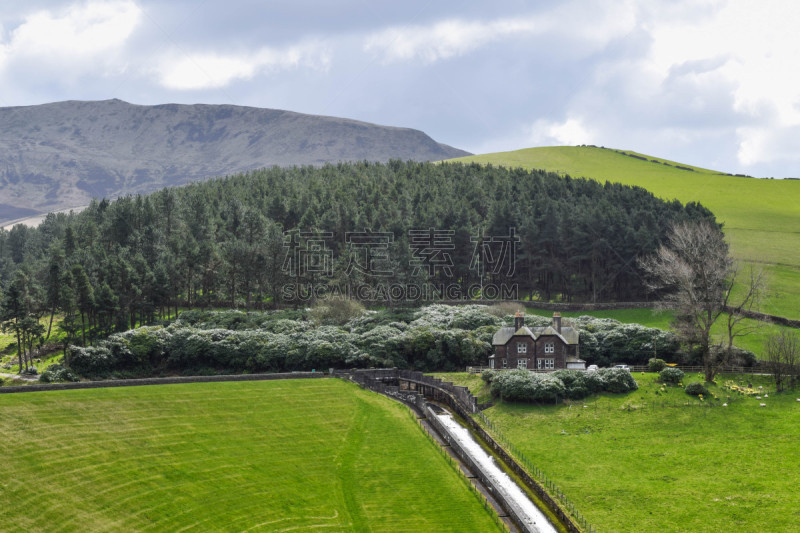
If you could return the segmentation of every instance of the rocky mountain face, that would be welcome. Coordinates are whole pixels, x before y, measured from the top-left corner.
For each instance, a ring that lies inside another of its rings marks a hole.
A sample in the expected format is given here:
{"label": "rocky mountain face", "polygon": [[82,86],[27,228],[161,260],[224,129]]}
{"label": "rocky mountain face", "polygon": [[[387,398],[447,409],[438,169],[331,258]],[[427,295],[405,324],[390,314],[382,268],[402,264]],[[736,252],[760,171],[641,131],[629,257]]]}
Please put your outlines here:
{"label": "rocky mountain face", "polygon": [[469,155],[464,151],[437,142],[421,131],[405,128],[383,126],[347,119],[303,114],[287,111],[228,105],[186,105],[170,104],[151,106],[134,105],[116,99],[103,101],[69,101],[33,106],[0,108],[0,223],[45,212],[86,205],[94,197],[114,198],[121,195],[150,192],[161,188],[273,165],[319,165],[329,162],[356,160],[385,161],[395,159],[422,161],[437,160]]}

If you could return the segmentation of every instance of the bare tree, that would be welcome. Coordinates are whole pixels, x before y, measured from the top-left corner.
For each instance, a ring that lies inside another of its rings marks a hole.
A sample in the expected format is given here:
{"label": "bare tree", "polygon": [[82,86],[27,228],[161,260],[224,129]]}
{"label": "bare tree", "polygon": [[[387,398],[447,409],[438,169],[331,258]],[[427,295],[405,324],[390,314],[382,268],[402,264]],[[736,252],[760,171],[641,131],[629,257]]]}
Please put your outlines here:
{"label": "bare tree", "polygon": [[[752,272],[745,291],[733,292],[733,287],[740,270],[730,257],[728,246],[719,227],[707,221],[696,222],[683,222],[673,225],[668,235],[668,245],[662,245],[656,253],[639,261],[640,266],[648,276],[648,285],[651,290],[663,293],[663,305],[675,310],[677,314],[672,326],[687,345],[698,347],[703,361],[705,380],[712,381],[721,368],[727,363],[731,353],[734,339],[747,333],[747,329],[742,321],[746,312],[757,306],[763,283],[763,274]],[[728,326],[727,346],[712,345],[711,329],[727,309],[731,310]]]}
{"label": "bare tree", "polygon": [[[763,326],[762,322],[752,320],[748,321],[743,320],[753,312],[757,312],[766,284],[764,271],[749,265],[746,279],[741,278],[741,266],[737,263],[733,263],[730,278],[723,303],[724,309],[728,312],[726,325],[727,337],[727,345],[725,349],[725,364],[731,361],[735,339],[752,333]],[[737,293],[734,288],[738,280],[741,291]]]}
{"label": "bare tree", "polygon": [[800,340],[795,333],[787,330],[782,330],[779,332],[769,336],[767,340],[765,353],[768,371],[772,374],[778,392],[783,391],[788,380],[789,388],[793,388],[796,384],[798,379],[798,370],[797,366],[800,361]]}

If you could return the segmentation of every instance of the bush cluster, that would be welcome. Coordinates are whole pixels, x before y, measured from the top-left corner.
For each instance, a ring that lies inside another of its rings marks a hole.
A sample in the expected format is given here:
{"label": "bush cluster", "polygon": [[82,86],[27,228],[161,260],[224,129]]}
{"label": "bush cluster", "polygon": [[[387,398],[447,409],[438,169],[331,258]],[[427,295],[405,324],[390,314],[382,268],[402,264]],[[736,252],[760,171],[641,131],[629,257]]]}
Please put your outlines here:
{"label": "bush cluster", "polygon": [[659,372],[667,367],[666,362],[662,359],[655,358],[651,358],[648,362],[648,368],[650,372]]}
{"label": "bush cluster", "polygon": [[365,310],[364,306],[358,301],[343,297],[328,297],[319,302],[311,311],[311,315],[314,320],[320,324],[333,325],[342,325],[355,318],[359,317]]}
{"label": "bush cluster", "polygon": [[[492,351],[491,341],[498,328],[513,321],[513,315],[497,316],[517,308],[509,305],[473,305],[453,306],[437,304],[418,309],[368,311],[348,300],[324,300],[314,309],[259,312],[191,310],[183,312],[175,322],[167,326],[150,326],[115,334],[91,347],[69,349],[68,358],[71,369],[82,375],[99,377],[122,371],[128,375],[150,375],[161,372],[212,370],[230,372],[264,372],[371,366],[410,368],[423,371],[451,371],[474,365],[484,365]],[[580,354],[588,364],[608,365],[610,361],[642,364],[652,357],[654,341],[661,355],[678,349],[678,342],[671,333],[616,321],[583,316],[571,322],[580,332]],[[531,326],[545,326],[551,323],[550,317],[528,315],[525,323]]]}
{"label": "bush cluster", "polygon": [[694,382],[689,384],[684,387],[684,391],[688,394],[694,396],[701,396],[699,395],[708,396],[709,392],[703,384],[698,382]]}
{"label": "bush cluster", "polygon": [[77,382],[79,380],[70,370],[59,364],[53,364],[46,369],[39,377],[39,381],[44,383],[63,382]]}
{"label": "bush cluster", "polygon": [[600,366],[610,366],[614,361],[633,365],[646,365],[654,354],[671,359],[681,359],[679,339],[673,333],[659,329],[646,327],[638,324],[625,324],[613,319],[600,319],[588,316],[582,316],[571,321],[580,331],[580,356],[589,364],[596,364]]}
{"label": "bush cluster", "polygon": [[484,306],[454,306],[435,305],[410,312],[363,312],[343,325],[318,325],[296,312],[257,313],[193,311],[183,313],[172,325],[142,327],[113,335],[91,347],[69,347],[68,355],[69,367],[81,375],[99,377],[121,372],[131,376],[152,374],[161,371],[199,371],[212,369],[223,372],[278,372],[282,371],[379,366],[384,367],[412,368],[425,371],[462,369],[466,366],[484,364],[491,352],[491,339],[499,323],[498,318],[486,312]]}
{"label": "bush cluster", "polygon": [[497,371],[485,371],[481,377],[490,385],[491,395],[508,401],[539,402],[544,403],[554,402],[560,399],[582,399],[593,393],[604,392],[621,393],[637,390],[638,385],[629,372],[621,369],[606,368],[593,373],[579,370],[560,370],[546,374],[536,373],[525,370]]}
{"label": "bush cluster", "polygon": [[680,369],[671,367],[663,368],[659,373],[659,380],[664,383],[677,384],[681,382],[684,376],[684,372]]}

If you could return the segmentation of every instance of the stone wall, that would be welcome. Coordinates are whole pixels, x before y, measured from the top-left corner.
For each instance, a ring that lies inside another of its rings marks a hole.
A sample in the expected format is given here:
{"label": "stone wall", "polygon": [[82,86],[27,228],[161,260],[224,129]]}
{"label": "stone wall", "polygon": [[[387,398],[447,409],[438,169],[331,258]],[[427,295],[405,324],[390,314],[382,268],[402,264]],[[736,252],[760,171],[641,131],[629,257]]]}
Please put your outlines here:
{"label": "stone wall", "polygon": [[86,389],[100,388],[189,383],[223,382],[232,381],[256,381],[290,379],[325,378],[331,376],[327,373],[319,372],[293,372],[289,373],[255,374],[233,375],[195,376],[114,380],[90,381],[71,383],[38,384],[34,385],[0,387],[0,393],[38,392],[43,391]]}

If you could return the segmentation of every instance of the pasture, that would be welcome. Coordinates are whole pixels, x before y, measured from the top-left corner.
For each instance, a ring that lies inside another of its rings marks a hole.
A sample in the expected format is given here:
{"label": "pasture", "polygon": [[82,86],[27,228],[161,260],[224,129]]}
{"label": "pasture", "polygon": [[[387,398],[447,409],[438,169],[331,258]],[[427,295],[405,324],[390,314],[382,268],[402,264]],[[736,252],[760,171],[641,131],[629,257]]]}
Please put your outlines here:
{"label": "pasture", "polygon": [[315,529],[330,531],[497,531],[497,525],[467,483],[427,438],[405,406],[337,379],[323,379],[149,386],[0,395],[0,429],[4,471],[0,485],[0,528],[4,531],[293,531]]}
{"label": "pasture", "polygon": [[659,197],[668,200],[676,199],[684,203],[692,201],[699,202],[713,211],[719,221],[724,223],[724,230],[735,258],[762,266],[770,278],[770,289],[762,307],[764,312],[800,320],[800,194],[800,181],[759,179],[733,176],[710,170],[674,162],[625,150],[626,156],[614,150],[588,146],[535,147],[534,148],[464,157],[450,161],[475,162],[530,169],[537,168],[568,175],[643,187]]}
{"label": "pasture", "polygon": [[[795,531],[800,529],[800,494],[796,489],[797,449],[800,439],[800,404],[795,393],[775,394],[768,376],[722,376],[709,389],[713,395],[701,401],[686,394],[679,386],[663,386],[655,381],[657,374],[635,374],[640,389],[624,395],[603,394],[558,406],[499,403],[483,412],[499,429],[532,462],[546,473],[599,531],[631,532],[648,531]],[[487,395],[483,382],[465,374],[444,374],[439,377],[466,385],[483,398]],[[752,384],[762,397],[741,395],[724,387],[726,379],[742,385]],[[685,376],[684,384],[702,379],[696,374]]]}
{"label": "pasture", "polygon": [[[638,309],[597,310],[589,311],[562,311],[561,314],[566,318],[588,315],[593,317],[614,319],[624,323],[640,324],[648,327],[671,330],[670,322],[674,319],[674,312],[648,308]],[[758,359],[764,359],[764,351],[768,337],[785,329],[794,330],[785,326],[748,319],[743,319],[742,326],[748,330],[747,335],[735,338],[734,346],[753,352]],[[727,330],[726,326],[727,314],[723,314],[712,327],[712,336],[715,342],[727,343]],[[526,308],[526,313],[548,317],[552,317],[553,311],[534,308]]]}

